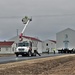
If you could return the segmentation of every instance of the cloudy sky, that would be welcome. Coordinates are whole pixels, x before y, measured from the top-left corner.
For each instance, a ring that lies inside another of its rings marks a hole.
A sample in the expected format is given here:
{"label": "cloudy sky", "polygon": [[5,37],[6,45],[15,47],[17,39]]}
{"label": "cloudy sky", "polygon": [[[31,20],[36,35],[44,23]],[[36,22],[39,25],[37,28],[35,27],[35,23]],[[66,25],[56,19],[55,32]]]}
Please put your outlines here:
{"label": "cloudy sky", "polygon": [[20,34],[24,26],[24,25],[21,20],[23,20],[21,19],[25,16],[27,16],[31,17],[32,15],[32,20],[33,18],[32,22],[30,22],[26,29],[24,33],[24,35],[30,36],[37,37],[42,40],[50,39],[54,39],[55,41],[56,37],[56,33],[62,30],[67,28],[71,28],[75,30],[75,0],[0,0],[0,40],[6,40],[11,38],[17,35],[17,28],[18,30],[18,34]]}

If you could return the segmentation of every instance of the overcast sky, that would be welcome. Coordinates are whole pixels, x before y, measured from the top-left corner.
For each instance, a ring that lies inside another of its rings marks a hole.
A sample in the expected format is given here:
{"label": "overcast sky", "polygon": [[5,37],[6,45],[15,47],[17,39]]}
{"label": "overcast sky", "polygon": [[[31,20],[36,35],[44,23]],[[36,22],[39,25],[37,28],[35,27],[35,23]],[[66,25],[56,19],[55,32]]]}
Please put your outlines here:
{"label": "overcast sky", "polygon": [[33,18],[32,22],[30,22],[25,31],[24,35],[30,36],[37,37],[42,40],[46,40],[48,39],[52,40],[50,39],[55,40],[56,38],[56,33],[64,29],[69,28],[74,29],[75,31],[75,0],[0,0],[0,40],[7,40],[17,35],[17,28],[18,30],[18,34],[20,34],[24,26],[25,25],[21,22],[23,21],[21,21],[24,16],[28,16],[31,17],[32,15],[32,20]]}

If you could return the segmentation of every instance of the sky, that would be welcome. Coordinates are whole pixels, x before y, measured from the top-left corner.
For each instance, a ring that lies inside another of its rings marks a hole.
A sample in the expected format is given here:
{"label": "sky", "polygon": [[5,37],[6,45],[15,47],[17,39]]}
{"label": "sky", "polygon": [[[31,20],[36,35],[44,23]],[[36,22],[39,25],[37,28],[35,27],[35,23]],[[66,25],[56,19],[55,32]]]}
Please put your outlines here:
{"label": "sky", "polygon": [[52,40],[56,40],[56,33],[57,33],[67,28],[71,28],[71,29],[75,30],[75,0],[0,0],[0,41],[3,40],[7,40],[15,36],[17,36],[17,29],[18,31],[18,35],[20,34],[24,26],[24,24],[22,22],[22,18],[26,17],[24,16],[32,17],[32,21],[30,22],[26,28],[25,33],[24,31],[24,35],[29,36],[36,37],[42,40],[48,40],[46,39]]}

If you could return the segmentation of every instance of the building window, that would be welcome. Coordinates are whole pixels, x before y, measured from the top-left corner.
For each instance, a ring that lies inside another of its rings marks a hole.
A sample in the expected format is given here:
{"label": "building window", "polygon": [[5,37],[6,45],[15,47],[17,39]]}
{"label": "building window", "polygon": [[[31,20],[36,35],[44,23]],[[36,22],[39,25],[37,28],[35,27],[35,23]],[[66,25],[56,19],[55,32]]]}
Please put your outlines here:
{"label": "building window", "polygon": [[48,43],[45,45],[48,46]]}
{"label": "building window", "polygon": [[65,39],[68,39],[68,34],[65,34]]}

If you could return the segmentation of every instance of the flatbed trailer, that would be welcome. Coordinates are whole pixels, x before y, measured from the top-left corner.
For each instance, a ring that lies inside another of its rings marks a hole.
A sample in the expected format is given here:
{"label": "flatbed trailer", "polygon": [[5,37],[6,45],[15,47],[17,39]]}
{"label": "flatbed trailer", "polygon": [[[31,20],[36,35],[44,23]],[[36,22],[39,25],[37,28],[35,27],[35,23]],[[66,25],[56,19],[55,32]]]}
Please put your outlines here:
{"label": "flatbed trailer", "polygon": [[66,49],[65,49],[58,50],[58,53],[75,53],[75,50],[71,49],[73,50]]}

